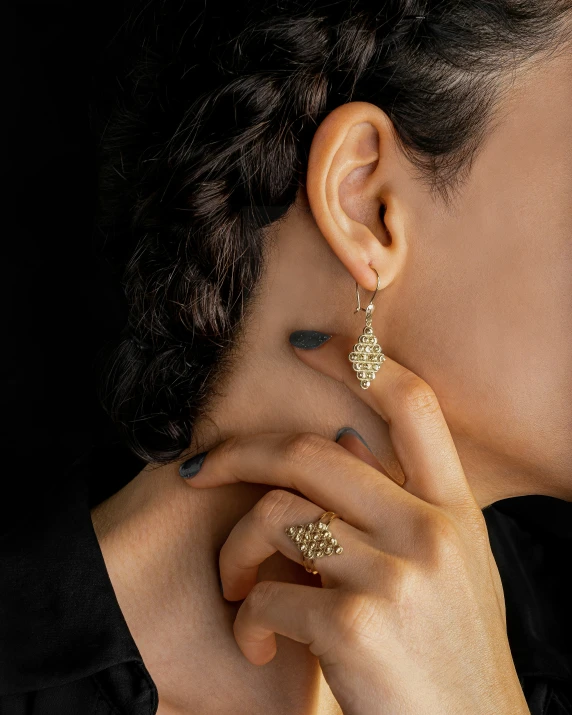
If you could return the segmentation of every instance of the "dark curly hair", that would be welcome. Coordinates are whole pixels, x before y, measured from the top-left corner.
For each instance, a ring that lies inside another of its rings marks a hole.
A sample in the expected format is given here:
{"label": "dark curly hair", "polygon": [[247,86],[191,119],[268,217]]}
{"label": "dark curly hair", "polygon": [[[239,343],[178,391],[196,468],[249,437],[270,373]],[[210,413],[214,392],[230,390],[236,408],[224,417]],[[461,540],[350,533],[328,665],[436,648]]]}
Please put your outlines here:
{"label": "dark curly hair", "polygon": [[366,100],[382,108],[392,120],[399,145],[430,189],[449,203],[465,177],[514,72],[524,61],[567,44],[571,0],[257,0],[201,3],[146,0],[134,8],[109,48],[94,101],[94,125],[100,134],[100,207],[98,223],[103,253],[115,267],[126,298],[127,324],[102,371],[101,400],[132,450],[148,463],[176,460],[190,444],[192,427],[227,366],[244,316],[263,270],[268,232],[262,229],[284,216],[304,182],[310,145],[319,122],[334,108],[349,101]]}

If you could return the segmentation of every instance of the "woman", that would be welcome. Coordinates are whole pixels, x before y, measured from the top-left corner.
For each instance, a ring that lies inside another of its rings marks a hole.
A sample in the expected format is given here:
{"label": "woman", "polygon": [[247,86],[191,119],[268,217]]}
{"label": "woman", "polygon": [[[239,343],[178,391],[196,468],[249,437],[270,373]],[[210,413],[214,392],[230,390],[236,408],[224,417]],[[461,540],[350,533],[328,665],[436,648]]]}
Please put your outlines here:
{"label": "woman", "polygon": [[[148,3],[128,30],[139,49],[119,80],[120,96],[104,128],[102,165],[103,229],[107,249],[124,269],[130,327],[112,355],[102,397],[133,451],[149,463],[135,479],[93,510],[93,522],[111,583],[146,670],[125,711],[159,713],[525,713],[531,711],[512,659],[506,632],[503,592],[481,509],[507,497],[538,493],[570,501],[570,286],[572,65],[570,2],[456,2],[237,3],[229,10]],[[299,549],[321,530],[334,538],[308,557]],[[569,712],[564,684],[550,712]],[[384,347],[365,365],[357,346]]]}

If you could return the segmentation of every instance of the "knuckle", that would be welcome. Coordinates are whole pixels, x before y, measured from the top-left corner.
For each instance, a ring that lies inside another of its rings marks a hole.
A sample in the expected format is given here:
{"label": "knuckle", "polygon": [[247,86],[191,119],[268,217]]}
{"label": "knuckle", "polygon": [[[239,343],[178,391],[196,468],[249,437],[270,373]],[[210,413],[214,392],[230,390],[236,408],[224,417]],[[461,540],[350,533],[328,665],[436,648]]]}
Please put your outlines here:
{"label": "knuckle", "polygon": [[399,601],[405,585],[408,583],[411,564],[405,559],[399,556],[381,551],[378,557],[378,567],[377,571],[380,575],[380,591],[389,603],[394,603]]}
{"label": "knuckle", "polygon": [[436,511],[428,518],[429,524],[426,532],[430,558],[429,564],[438,569],[444,568],[457,563],[458,557],[462,549],[461,538],[456,525],[448,516],[439,511]]}
{"label": "knuckle", "polygon": [[238,435],[232,435],[223,441],[209,451],[216,454],[217,458],[227,463],[232,464],[233,458],[240,446],[242,437]]}
{"label": "knuckle", "polygon": [[319,455],[322,456],[330,445],[330,441],[321,435],[313,432],[301,432],[288,437],[283,446],[285,460],[290,463],[295,464],[312,459]]}
{"label": "knuckle", "polygon": [[339,639],[347,646],[356,646],[365,638],[371,637],[371,634],[380,634],[380,626],[378,622],[381,616],[381,611],[373,598],[364,594],[354,593],[339,597],[331,613],[333,629]]}
{"label": "knuckle", "polygon": [[248,594],[242,605],[250,612],[257,612],[264,611],[266,606],[274,599],[276,592],[277,582],[269,581],[260,581],[255,584]]}
{"label": "knuckle", "polygon": [[458,541],[459,534],[456,526],[453,520],[440,512],[436,512],[434,519],[434,531],[436,540],[445,544],[456,544]]}
{"label": "knuckle", "polygon": [[408,528],[409,552],[412,565],[420,566],[422,570],[438,568],[451,563],[451,559],[455,552],[459,551],[461,547],[461,537],[453,520],[443,512],[436,508],[428,507],[420,510],[411,517]]}
{"label": "knuckle", "polygon": [[423,380],[414,374],[409,374],[399,379],[397,386],[397,391],[400,402],[404,405],[405,409],[415,414],[434,414],[440,410],[440,406],[436,395],[432,388]]}
{"label": "knuckle", "polygon": [[255,519],[265,527],[281,524],[285,515],[292,507],[295,497],[292,493],[279,489],[275,489],[266,493],[257,503],[254,508]]}

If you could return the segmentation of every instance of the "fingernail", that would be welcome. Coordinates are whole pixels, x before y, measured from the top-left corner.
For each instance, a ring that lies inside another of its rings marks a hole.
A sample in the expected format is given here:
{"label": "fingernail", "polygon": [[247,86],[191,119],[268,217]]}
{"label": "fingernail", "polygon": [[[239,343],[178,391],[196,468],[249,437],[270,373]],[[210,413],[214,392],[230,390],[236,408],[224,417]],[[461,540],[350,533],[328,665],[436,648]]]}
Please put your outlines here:
{"label": "fingernail", "polygon": [[344,427],[339,430],[336,436],[335,441],[337,442],[343,435],[348,433],[352,434],[358,438],[367,448],[371,450],[369,446],[361,435],[354,429],[350,427]]}
{"label": "fingernail", "polygon": [[186,479],[194,477],[199,471],[208,452],[208,450],[196,455],[182,463],[179,468],[179,472],[180,476]]}
{"label": "fingernail", "polygon": [[304,349],[315,349],[333,336],[314,330],[298,330],[291,333],[289,337],[289,341],[294,347]]}

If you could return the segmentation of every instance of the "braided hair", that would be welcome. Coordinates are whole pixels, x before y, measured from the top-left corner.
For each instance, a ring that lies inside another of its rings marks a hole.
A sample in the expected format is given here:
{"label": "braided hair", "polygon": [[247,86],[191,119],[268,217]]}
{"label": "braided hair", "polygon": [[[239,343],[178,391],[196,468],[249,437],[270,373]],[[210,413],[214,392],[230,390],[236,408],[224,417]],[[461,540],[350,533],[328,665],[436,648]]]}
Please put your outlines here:
{"label": "braided hair", "polygon": [[177,458],[189,446],[193,425],[229,364],[233,346],[264,266],[269,233],[262,229],[283,218],[304,182],[311,140],[320,121],[337,106],[350,101],[367,101],[381,107],[391,118],[400,147],[431,191],[450,202],[470,168],[513,69],[566,38],[571,0],[235,0],[231,4],[146,0],[137,4],[108,50],[112,81],[99,81],[102,89],[94,103],[94,125],[100,133],[98,226],[103,254],[114,265],[126,299],[127,327],[111,349],[101,375],[101,399],[130,448],[146,462],[166,462]]}

